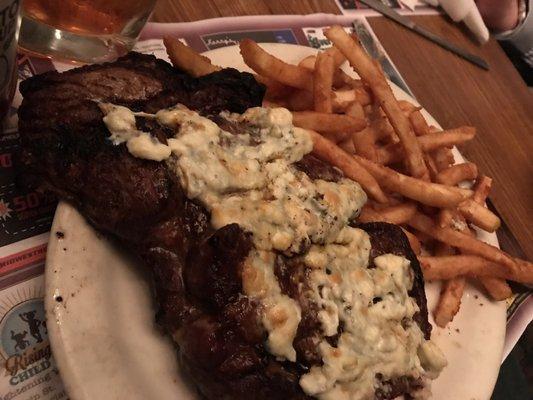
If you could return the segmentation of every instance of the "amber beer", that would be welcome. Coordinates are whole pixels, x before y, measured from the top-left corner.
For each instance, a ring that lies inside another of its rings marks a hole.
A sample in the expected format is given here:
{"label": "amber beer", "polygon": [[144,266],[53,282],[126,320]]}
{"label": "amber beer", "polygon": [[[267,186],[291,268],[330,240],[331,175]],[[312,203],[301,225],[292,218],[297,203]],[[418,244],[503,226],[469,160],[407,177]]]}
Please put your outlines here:
{"label": "amber beer", "polygon": [[0,0],[0,120],[3,120],[8,110],[15,91],[16,81],[16,36],[18,28],[18,15],[20,0]]}
{"label": "amber beer", "polygon": [[155,5],[156,0],[27,0],[23,1],[20,47],[34,53],[87,62],[106,61],[129,51]]}
{"label": "amber beer", "polygon": [[63,30],[80,33],[98,34],[113,34],[120,33],[131,19],[141,15],[154,4],[155,0],[25,0],[23,4],[25,16]]}

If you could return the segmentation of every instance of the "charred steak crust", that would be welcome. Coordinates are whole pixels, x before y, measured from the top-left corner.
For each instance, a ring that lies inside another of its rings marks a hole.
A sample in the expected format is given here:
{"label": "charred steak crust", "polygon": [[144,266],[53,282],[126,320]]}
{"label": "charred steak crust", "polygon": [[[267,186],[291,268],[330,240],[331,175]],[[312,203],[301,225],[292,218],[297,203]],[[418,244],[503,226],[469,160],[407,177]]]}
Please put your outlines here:
{"label": "charred steak crust", "polygon": [[[179,102],[212,118],[222,110],[239,113],[250,107],[261,105],[264,87],[256,83],[251,75],[228,69],[196,79],[151,56],[132,53],[114,63],[84,67],[61,74],[53,72],[31,78],[20,84],[24,99],[19,111],[19,129],[22,141],[19,168],[25,181],[35,185],[45,182],[48,189],[74,204],[95,227],[116,238],[133,253],[140,257],[152,273],[159,310],[155,318],[160,325],[180,346],[179,357],[204,396],[214,399],[308,399],[298,381],[310,366],[322,363],[315,349],[319,330],[314,305],[305,301],[306,270],[305,265],[279,255],[275,272],[283,292],[299,302],[304,313],[294,344],[297,351],[297,363],[277,361],[264,347],[266,333],[261,322],[260,305],[242,294],[240,279],[241,267],[252,246],[250,234],[234,223],[215,231],[210,226],[208,213],[204,208],[186,197],[176,177],[161,163],[139,159],[130,155],[124,145],[114,146],[107,139],[109,133],[102,121],[102,114],[95,101],[113,102],[140,111],[152,112]],[[418,322],[428,337],[429,327],[421,270],[402,231],[393,225],[377,223],[358,225],[371,235],[372,258],[384,253],[403,255],[410,260],[416,279],[411,294],[417,301],[421,310]],[[306,156],[296,167],[314,179],[337,181],[342,175],[336,170],[311,156]],[[387,390],[375,393],[377,399],[388,399],[417,387],[419,383],[400,377],[383,385]],[[146,120],[138,119],[142,127],[164,143],[170,133]]]}

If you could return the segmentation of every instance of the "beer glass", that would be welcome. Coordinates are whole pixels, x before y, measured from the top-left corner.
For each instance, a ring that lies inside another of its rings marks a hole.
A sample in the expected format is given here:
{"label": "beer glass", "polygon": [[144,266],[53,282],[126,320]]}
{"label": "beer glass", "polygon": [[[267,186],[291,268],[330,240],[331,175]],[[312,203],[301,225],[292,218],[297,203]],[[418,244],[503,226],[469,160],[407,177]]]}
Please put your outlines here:
{"label": "beer glass", "polygon": [[20,30],[19,45],[21,49],[34,54],[81,62],[100,62],[112,60],[128,52],[133,46],[142,28],[153,10],[156,0],[24,0],[22,6],[22,22]]}

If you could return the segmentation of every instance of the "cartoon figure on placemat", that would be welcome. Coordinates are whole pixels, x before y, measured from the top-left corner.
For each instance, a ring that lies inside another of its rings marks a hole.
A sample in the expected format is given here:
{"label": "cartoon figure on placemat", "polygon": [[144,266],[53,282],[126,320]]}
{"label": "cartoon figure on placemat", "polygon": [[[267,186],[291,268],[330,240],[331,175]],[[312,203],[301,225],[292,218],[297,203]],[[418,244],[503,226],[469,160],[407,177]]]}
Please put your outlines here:
{"label": "cartoon figure on placemat", "polygon": [[36,318],[35,317],[35,311],[31,311],[19,314],[19,316],[22,320],[22,321],[26,322],[29,328],[30,332],[30,333],[37,341],[37,343],[41,343],[43,339],[42,338],[39,328],[42,324],[42,321]]}
{"label": "cartoon figure on placemat", "polygon": [[16,333],[12,330],[10,331],[11,335],[11,339],[16,343],[15,345],[15,349],[24,350],[28,345],[29,347],[30,343],[28,340],[25,340],[26,334],[27,336],[27,331],[25,330],[22,332]]}

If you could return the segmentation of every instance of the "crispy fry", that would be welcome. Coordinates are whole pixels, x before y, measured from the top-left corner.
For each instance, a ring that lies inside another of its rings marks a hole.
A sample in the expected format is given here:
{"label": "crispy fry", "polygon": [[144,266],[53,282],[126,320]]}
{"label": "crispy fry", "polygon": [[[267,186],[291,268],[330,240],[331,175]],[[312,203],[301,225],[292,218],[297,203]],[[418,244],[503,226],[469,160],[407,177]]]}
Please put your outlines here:
{"label": "crispy fry", "polygon": [[366,120],[353,118],[347,115],[326,113],[309,111],[302,111],[298,112],[293,112],[293,124],[296,126],[317,131],[343,134],[342,140],[346,139],[351,134],[359,131],[366,127]]}
{"label": "crispy fry", "polygon": [[332,58],[334,62],[334,68],[336,69],[340,67],[346,60],[346,57],[335,47],[333,46],[323,51]]}
{"label": "crispy fry", "polygon": [[480,204],[484,204],[489,194],[492,187],[492,179],[487,176],[482,175],[478,177],[475,185],[473,198],[476,202]]}
{"label": "crispy fry", "polygon": [[282,83],[288,86],[313,91],[313,73],[307,69],[294,65],[288,64],[263,50],[257,43],[249,39],[245,39],[240,42],[240,50],[244,61],[249,67],[260,75],[264,76]]}
{"label": "crispy fry", "polygon": [[332,57],[326,53],[324,52],[318,54],[315,65],[313,77],[314,110],[318,112],[328,113],[332,113],[332,91],[334,67],[334,62]]}
{"label": "crispy fry", "polygon": [[457,277],[443,282],[438,304],[437,305],[434,312],[434,320],[439,327],[445,327],[450,322],[451,322],[459,310],[463,293],[466,283],[465,279],[462,277]]}
{"label": "crispy fry", "polygon": [[[423,136],[419,136],[417,140],[423,150],[427,152],[430,152],[439,148],[458,144],[471,140],[475,137],[475,128],[469,127],[460,127],[462,128],[453,129],[436,133],[429,133]],[[378,156],[380,163],[386,165],[398,162],[403,159],[403,149],[401,145],[397,144],[391,144],[378,149]]]}
{"label": "crispy fry", "polygon": [[272,79],[256,74],[254,74],[255,79],[266,86],[265,98],[270,99],[275,99],[279,101],[284,101],[287,96],[294,90],[292,88]]}
{"label": "crispy fry", "polygon": [[364,81],[368,83],[374,94],[379,100],[383,109],[400,139],[405,152],[407,165],[410,172],[413,177],[429,180],[428,172],[424,162],[421,148],[417,141],[414,133],[411,128],[408,120],[402,112],[384,76],[371,60],[357,41],[352,39],[341,26],[334,26],[325,30],[325,34],[346,57],[352,66]]}
{"label": "crispy fry", "polygon": [[350,136],[346,139],[338,143],[338,146],[345,151],[350,154],[355,154],[355,148],[352,140]]}
{"label": "crispy fry", "polygon": [[368,92],[363,88],[355,88],[347,90],[339,90],[333,91],[333,96],[332,98],[334,111],[344,111],[349,105],[355,101],[359,102],[361,105],[365,105],[370,104],[371,98]]}
{"label": "crispy fry", "polygon": [[293,111],[302,111],[309,110],[313,108],[313,93],[309,91],[296,89],[286,98],[289,109]]}
{"label": "crispy fry", "polygon": [[310,130],[309,132],[312,138],[314,146],[313,153],[319,158],[342,170],[347,177],[359,183],[367,193],[371,197],[378,201],[383,203],[387,202],[387,198],[383,192],[375,179],[367,170],[354,160],[352,156],[345,152],[330,141],[326,139],[316,132]]}
{"label": "crispy fry", "polygon": [[454,157],[451,149],[451,145],[446,147],[443,147],[438,149],[431,153],[430,153],[439,171],[445,169],[454,164]]}
{"label": "crispy fry", "polygon": [[351,103],[350,103],[346,109],[345,111],[346,115],[359,119],[365,120],[366,119],[362,105],[359,102],[355,101]]}
{"label": "crispy fry", "polygon": [[193,76],[197,77],[209,74],[217,71],[221,69],[221,67],[213,65],[208,58],[199,54],[195,51],[181,42],[176,38],[168,36],[164,36],[163,40],[166,50],[172,64],[176,67],[183,70]]}
{"label": "crispy fry", "polygon": [[413,216],[417,210],[416,204],[412,202],[407,202],[384,208],[378,212],[391,223],[399,225],[407,223]]}
{"label": "crispy fry", "polygon": [[484,276],[479,278],[484,287],[492,298],[497,301],[501,301],[506,299],[512,296],[512,290],[504,279],[495,278]]}
{"label": "crispy fry", "polygon": [[372,161],[377,161],[377,155],[375,143],[375,137],[374,132],[370,126],[359,132],[352,134],[352,140],[354,147],[356,155],[357,154]]}
{"label": "crispy fry", "polygon": [[316,56],[312,55],[311,55],[302,59],[298,64],[298,66],[309,69],[310,70],[314,70],[315,68]]}
{"label": "crispy fry", "polygon": [[418,136],[423,136],[429,133],[430,133],[428,124],[422,114],[419,110],[415,110],[409,115],[409,119],[413,127],[414,132]]}
{"label": "crispy fry", "polygon": [[436,181],[436,177],[438,174],[438,168],[433,158],[430,154],[426,153],[424,155],[424,159],[430,175],[431,181],[434,182]]}
{"label": "crispy fry", "polygon": [[447,208],[454,207],[463,200],[472,196],[472,191],[455,187],[451,187],[428,182],[401,174],[391,169],[372,162],[361,157],[355,155],[354,158],[372,174],[383,187],[391,191],[396,192],[406,197],[420,202],[429,206]]}
{"label": "crispy fry", "polygon": [[408,222],[408,225],[440,241],[448,244],[470,254],[475,254],[484,257],[488,260],[504,265],[511,270],[516,268],[516,263],[506,254],[498,248],[490,245],[468,235],[447,227],[442,228],[438,226],[428,217],[420,213],[416,213],[414,217]]}
{"label": "crispy fry", "polygon": [[478,174],[478,170],[477,166],[473,163],[467,162],[468,163],[458,164],[454,165],[447,168],[438,173],[436,177],[436,182],[448,185],[456,185],[460,182],[468,180],[472,180],[476,178]]}
{"label": "crispy fry", "polygon": [[533,267],[526,265],[519,265],[515,262],[516,268],[506,268],[506,266],[490,261],[482,257],[469,255],[456,255],[454,256],[439,256],[435,257],[427,256],[420,256],[419,259],[426,279],[450,279],[459,276],[482,277],[488,277],[512,280],[512,281],[529,284],[533,283]]}
{"label": "crispy fry", "polygon": [[[368,206],[364,206],[358,220],[363,223],[374,222],[382,222],[395,223],[379,212],[375,210]],[[416,236],[402,227],[401,228],[405,234],[415,254],[419,255],[421,252],[421,246],[420,242]]]}
{"label": "crispy fry", "polygon": [[461,214],[467,219],[479,227],[489,232],[493,232],[498,229],[501,223],[500,219],[493,213],[487,208],[471,199],[467,199],[459,204],[458,209]]}

